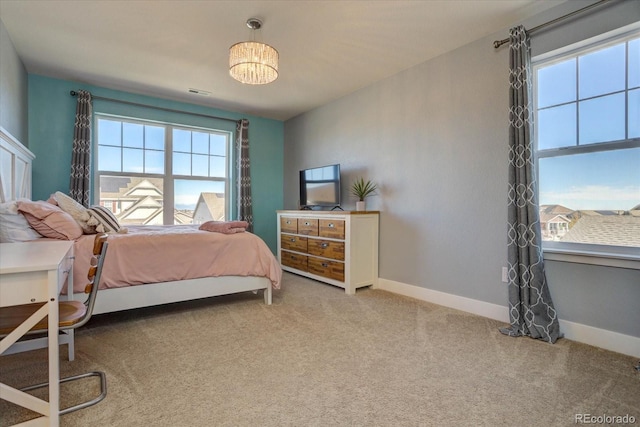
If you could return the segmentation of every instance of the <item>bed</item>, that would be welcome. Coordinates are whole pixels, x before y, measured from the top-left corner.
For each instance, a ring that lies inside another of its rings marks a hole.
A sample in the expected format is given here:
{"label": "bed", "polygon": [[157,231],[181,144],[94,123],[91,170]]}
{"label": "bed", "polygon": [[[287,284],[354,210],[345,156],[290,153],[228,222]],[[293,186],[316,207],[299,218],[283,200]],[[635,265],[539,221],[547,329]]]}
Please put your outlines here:
{"label": "bed", "polygon": [[[277,260],[262,239],[249,232],[226,234],[199,230],[197,225],[175,225],[171,226],[129,226],[127,234],[109,234],[109,253],[105,260],[94,311],[95,315],[103,313],[247,291],[263,291],[265,304],[271,304],[273,288],[279,289],[282,272]],[[73,287],[76,298],[81,298],[85,286],[84,277],[89,266],[94,235],[88,234],[80,237],[75,243],[74,280]]]}
{"label": "bed", "polygon": [[[262,239],[249,232],[226,234],[198,230],[198,226],[188,225],[184,226],[131,226],[126,234],[112,233],[109,237],[109,252],[105,261],[94,313],[98,314],[236,293],[245,292],[263,293],[265,305],[271,304],[273,290],[280,287],[282,271],[276,259]],[[0,202],[5,203],[16,199],[31,199],[31,165],[34,155],[0,126]],[[74,298],[84,299],[83,290],[94,234],[83,234],[75,239],[74,249],[75,255],[73,288]]]}

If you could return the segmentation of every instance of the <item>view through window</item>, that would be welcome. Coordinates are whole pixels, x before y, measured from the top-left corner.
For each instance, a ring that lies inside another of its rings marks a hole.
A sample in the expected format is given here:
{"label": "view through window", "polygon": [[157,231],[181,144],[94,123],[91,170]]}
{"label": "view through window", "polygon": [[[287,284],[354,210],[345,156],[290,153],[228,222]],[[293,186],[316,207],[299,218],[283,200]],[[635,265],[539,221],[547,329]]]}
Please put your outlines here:
{"label": "view through window", "polygon": [[537,159],[538,169],[540,217],[543,240],[587,244],[640,247],[640,38],[637,32],[619,39],[585,47],[574,53],[534,63]]}
{"label": "view through window", "polygon": [[228,211],[229,171],[228,167],[230,136],[228,132],[97,115],[96,124],[97,164],[97,176],[99,203],[112,211],[122,225],[198,224],[211,220],[225,220]]}

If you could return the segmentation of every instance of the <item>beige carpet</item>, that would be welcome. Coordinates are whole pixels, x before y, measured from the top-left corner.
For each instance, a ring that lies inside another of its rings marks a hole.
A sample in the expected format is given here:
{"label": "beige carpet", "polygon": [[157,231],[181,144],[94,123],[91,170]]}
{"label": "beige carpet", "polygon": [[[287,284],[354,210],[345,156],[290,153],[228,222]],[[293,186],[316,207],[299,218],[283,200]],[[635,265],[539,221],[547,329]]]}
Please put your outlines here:
{"label": "beige carpet", "polygon": [[[97,405],[62,417],[61,426],[500,426],[573,426],[576,414],[633,416],[640,426],[640,373],[635,370],[636,359],[563,339],[552,345],[527,338],[509,338],[498,333],[499,322],[378,290],[364,289],[350,297],[337,288],[285,273],[283,289],[275,292],[273,306],[265,306],[261,295],[244,294],[93,317],[90,323],[78,332],[76,362],[66,361],[66,346],[61,353],[61,371],[64,376],[100,368],[108,376],[108,397]],[[0,379],[19,387],[46,379],[46,350],[0,357]],[[62,385],[63,406],[74,402],[85,393],[96,392],[92,379],[83,384]],[[5,426],[34,416],[6,402],[0,402],[0,425]]]}

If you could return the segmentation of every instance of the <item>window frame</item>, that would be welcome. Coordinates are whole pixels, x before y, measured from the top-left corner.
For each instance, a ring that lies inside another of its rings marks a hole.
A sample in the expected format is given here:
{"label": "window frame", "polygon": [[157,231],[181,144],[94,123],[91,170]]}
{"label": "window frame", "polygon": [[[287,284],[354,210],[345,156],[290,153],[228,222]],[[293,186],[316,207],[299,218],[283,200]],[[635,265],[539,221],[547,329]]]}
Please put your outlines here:
{"label": "window frame", "polygon": [[[578,263],[640,270],[640,247],[589,244],[557,241],[542,241],[544,260]],[[534,123],[538,123],[538,105],[537,76],[539,68],[564,61],[572,57],[598,50],[637,38],[640,34],[640,23],[636,23],[569,46],[536,56],[532,60],[533,102]],[[579,135],[576,135],[576,146],[552,148],[538,150],[538,129],[534,124],[534,157],[536,174],[539,172],[539,159],[609,151],[630,148],[640,148],[640,138],[628,138],[621,140],[583,144],[579,144]],[[628,136],[628,103],[625,98],[625,136]],[[577,109],[580,98],[575,100]],[[628,93],[629,88],[625,87],[624,93]],[[575,126],[579,127],[579,120]],[[539,188],[535,190],[539,193]]]}
{"label": "window frame", "polygon": [[[172,206],[175,210],[175,180],[182,180],[224,182],[225,200],[225,218],[231,218],[235,199],[235,174],[233,152],[233,146],[235,139],[234,132],[222,129],[217,129],[178,123],[154,120],[99,112],[94,112],[94,129],[98,129],[98,123],[100,119],[112,120],[141,125],[161,126],[165,129],[164,154],[164,173],[151,173],[104,171],[99,170],[99,143],[96,131],[92,144],[93,151],[91,156],[92,168],[93,192],[92,199],[94,204],[100,204],[100,179],[101,175],[129,177],[144,177],[159,178],[163,180],[163,206]],[[200,132],[224,134],[227,138],[227,143],[225,149],[225,156],[226,178],[173,174],[173,133],[174,129]],[[173,209],[163,209],[163,224],[174,224]]]}

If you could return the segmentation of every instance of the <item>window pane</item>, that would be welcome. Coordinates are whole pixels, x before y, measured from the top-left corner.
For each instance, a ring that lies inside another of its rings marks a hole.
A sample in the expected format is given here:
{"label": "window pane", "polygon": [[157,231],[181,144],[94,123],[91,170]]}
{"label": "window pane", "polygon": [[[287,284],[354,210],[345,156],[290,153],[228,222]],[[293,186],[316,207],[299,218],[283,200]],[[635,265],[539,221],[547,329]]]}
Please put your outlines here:
{"label": "window pane", "polygon": [[193,152],[200,154],[208,154],[209,138],[209,134],[200,132],[193,132]]}
{"label": "window pane", "polygon": [[538,149],[545,149],[571,146],[575,146],[577,142],[576,133],[576,104],[569,104],[567,105],[545,109],[538,112]]}
{"label": "window pane", "polygon": [[570,60],[565,61],[546,67],[539,69],[537,74],[538,96],[537,102],[539,108],[551,106],[576,100],[576,62],[574,58]]}
{"label": "window pane", "polygon": [[98,138],[99,144],[104,145],[110,145],[121,146],[121,123],[118,121],[99,119],[98,122]]}
{"label": "window pane", "polygon": [[640,203],[640,147],[631,149],[617,150],[544,158],[539,159],[539,195],[540,205],[561,204],[571,209],[590,210],[629,210]]}
{"label": "window pane", "polygon": [[173,153],[173,173],[177,175],[191,175],[191,155],[182,153]]}
{"label": "window pane", "polygon": [[220,181],[180,180],[175,180],[175,204],[176,214],[174,220],[174,224],[187,223],[202,223],[211,220],[225,220],[225,183]]}
{"label": "window pane", "polygon": [[628,42],[628,88],[640,87],[640,38],[636,39]]}
{"label": "window pane", "polygon": [[173,150],[174,152],[178,151],[183,152],[191,152],[191,132],[179,129],[173,129]]}
{"label": "window pane", "polygon": [[145,148],[150,149],[160,150],[164,150],[165,138],[164,127],[145,125]]}
{"label": "window pane", "polygon": [[132,149],[125,148],[123,151],[123,172],[132,172],[143,173],[143,150],[136,149]]}
{"label": "window pane", "polygon": [[625,97],[623,92],[618,94],[601,97],[585,101],[579,102],[580,126],[580,144],[586,144],[599,142],[621,140],[625,138]]}
{"label": "window pane", "polygon": [[98,169],[104,171],[122,171],[121,156],[121,148],[111,147],[99,146],[98,161]]}
{"label": "window pane", "polygon": [[210,154],[215,155],[222,156],[226,156],[227,137],[223,135],[215,134],[211,134],[210,141]]}
{"label": "window pane", "polygon": [[123,125],[123,146],[128,147],[139,148],[143,148],[144,135],[143,132],[143,125],[125,122]]}
{"label": "window pane", "polygon": [[626,59],[625,46],[625,42],[611,47],[590,53],[579,58],[579,89],[580,99],[614,92],[625,89],[625,63]]}
{"label": "window pane", "polygon": [[221,178],[226,176],[226,157],[210,156],[210,177],[219,177]]}
{"label": "window pane", "polygon": [[193,166],[191,175],[196,176],[201,176],[205,177],[209,176],[208,169],[208,156],[194,154],[192,157]]}
{"label": "window pane", "polygon": [[628,134],[628,138],[636,138],[640,137],[640,89],[636,89],[628,92],[628,123],[629,127]]}
{"label": "window pane", "polygon": [[[225,197],[225,190],[229,185],[226,165],[229,140],[229,134],[222,131],[183,128],[131,119],[125,121],[106,119],[98,116],[96,133],[98,174],[100,204],[114,212],[122,224],[137,224],[148,225],[163,224],[166,220],[173,224],[192,223],[194,210],[201,193],[206,203],[206,208],[214,211],[216,219],[224,220],[228,201]],[[165,185],[175,193],[166,196],[170,199],[174,197],[176,208],[171,207],[170,213],[163,209]],[[172,170],[167,169],[165,162],[167,154],[172,154]],[[171,140],[172,152],[166,153],[166,145]],[[175,179],[195,175],[203,178],[195,179]],[[210,174],[212,166],[216,174],[213,181]],[[210,153],[221,153],[221,157]]]}
{"label": "window pane", "polygon": [[[541,208],[541,223],[545,239],[585,243],[624,246],[635,246],[631,231],[640,221],[640,216],[630,215],[628,211],[638,206],[640,199],[640,148],[627,149],[539,159],[539,197]],[[566,235],[559,232],[554,234],[550,229],[560,227],[563,223],[566,227]]]}
{"label": "window pane", "polygon": [[162,174],[164,173],[164,151],[145,150],[145,173]]}
{"label": "window pane", "polygon": [[99,203],[113,212],[121,225],[158,225],[163,223],[163,182],[162,178],[114,176],[101,175],[100,180],[100,188]]}

